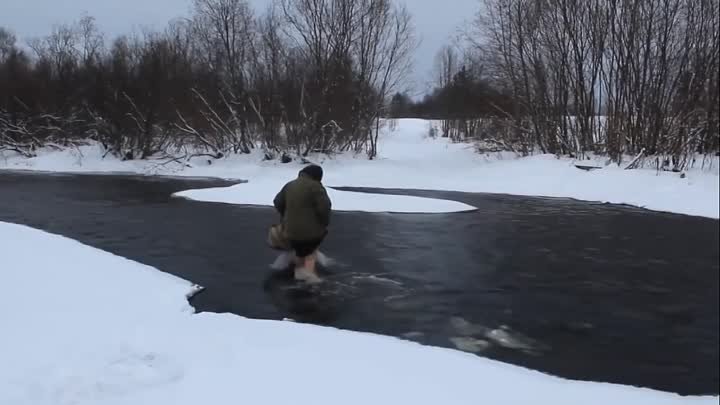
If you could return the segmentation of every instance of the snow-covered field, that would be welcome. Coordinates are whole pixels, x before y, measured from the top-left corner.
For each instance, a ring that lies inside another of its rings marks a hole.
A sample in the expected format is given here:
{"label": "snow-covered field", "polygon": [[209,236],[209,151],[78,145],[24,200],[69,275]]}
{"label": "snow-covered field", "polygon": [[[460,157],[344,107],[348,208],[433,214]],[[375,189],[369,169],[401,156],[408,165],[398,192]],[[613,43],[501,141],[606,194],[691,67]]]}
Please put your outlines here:
{"label": "snow-covered field", "polygon": [[[685,397],[641,388],[566,380],[453,350],[428,347],[398,339],[281,321],[253,320],[230,314],[195,313],[184,298],[191,288],[190,283],[147,266],[83,245],[75,241],[23,226],[0,222],[0,272],[7,287],[0,296],[0,360],[0,405],[96,405],[299,404],[328,405],[407,404],[494,404],[613,405],[718,404],[718,397]],[[40,245],[44,254],[37,254]]]}
{"label": "snow-covered field", "polygon": [[[645,169],[627,171],[612,165],[589,173],[574,168],[572,160],[543,155],[519,159],[507,154],[480,155],[474,152],[472,145],[454,144],[445,139],[428,139],[429,121],[404,118],[394,131],[387,130],[381,139],[379,158],[370,162],[363,156],[310,157],[314,162],[322,164],[326,173],[324,182],[330,186],[343,186],[426,189],[574,198],[582,200],[629,204],[649,209],[716,218],[720,217],[720,191],[717,158],[710,170],[689,170],[682,179],[679,174]],[[175,165],[159,166],[157,162],[122,162],[110,157],[101,160],[100,146],[92,145],[76,150],[42,152],[37,158],[27,159],[7,153],[0,157],[0,168],[84,172],[125,172],[247,179],[248,183],[220,189],[186,191],[177,194],[186,198],[233,203],[269,205],[283,183],[295,177],[302,165],[298,163],[285,164],[263,161],[260,153],[229,157],[209,165],[203,160],[194,161],[191,169]],[[465,210],[471,208],[461,204],[439,200],[393,198],[385,196],[359,196],[333,191],[334,208],[341,210],[433,212]]]}

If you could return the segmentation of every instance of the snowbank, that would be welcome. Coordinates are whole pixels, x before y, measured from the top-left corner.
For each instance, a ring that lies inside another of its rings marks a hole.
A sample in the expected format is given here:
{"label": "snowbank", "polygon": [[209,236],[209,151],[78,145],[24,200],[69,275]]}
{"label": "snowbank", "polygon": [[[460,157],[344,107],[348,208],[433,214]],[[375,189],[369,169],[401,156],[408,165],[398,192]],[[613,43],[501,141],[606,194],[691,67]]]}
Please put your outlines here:
{"label": "snowbank", "polygon": [[[559,159],[545,155],[519,159],[507,154],[480,155],[474,152],[472,145],[454,144],[445,139],[431,139],[427,137],[430,121],[405,118],[399,121],[396,129],[385,133],[381,139],[378,159],[370,161],[363,156],[342,155],[334,158],[314,157],[325,169],[325,183],[330,186],[344,186],[443,190],[573,198],[582,200],[629,204],[649,209],[715,218],[720,218],[720,189],[717,164],[709,171],[689,170],[682,179],[679,174],[645,169],[628,171],[612,166],[590,172],[578,170],[570,159]],[[62,171],[123,171],[248,179],[249,183],[227,188],[225,192],[211,191],[181,193],[186,198],[252,204],[271,204],[272,199],[267,198],[270,190],[295,177],[302,165],[295,163],[264,162],[260,153],[229,157],[208,165],[205,160],[194,161],[192,169],[176,165],[160,165],[156,162],[121,162],[111,158],[100,159],[101,151],[97,145],[90,145],[77,150],[44,152],[36,158],[27,159],[12,155],[0,159],[0,167],[22,169]],[[461,206],[450,206],[437,202],[426,202],[431,212],[441,210],[460,210]],[[392,209],[401,200],[383,200],[381,209],[388,203]],[[407,206],[414,207],[418,201],[409,201]],[[358,196],[347,196],[353,200]]]}
{"label": "snowbank", "polygon": [[0,404],[29,405],[211,404],[414,404],[518,404],[541,403],[558,405],[655,404],[718,404],[718,397],[682,397],[672,394],[617,385],[569,381],[452,350],[427,347],[397,339],[288,322],[253,320],[229,314],[193,313],[185,299],[190,283],[140,264],[89,247],[74,241],[22,226],[0,223],[0,253],[3,279],[7,287],[0,296],[0,318],[2,324]]}

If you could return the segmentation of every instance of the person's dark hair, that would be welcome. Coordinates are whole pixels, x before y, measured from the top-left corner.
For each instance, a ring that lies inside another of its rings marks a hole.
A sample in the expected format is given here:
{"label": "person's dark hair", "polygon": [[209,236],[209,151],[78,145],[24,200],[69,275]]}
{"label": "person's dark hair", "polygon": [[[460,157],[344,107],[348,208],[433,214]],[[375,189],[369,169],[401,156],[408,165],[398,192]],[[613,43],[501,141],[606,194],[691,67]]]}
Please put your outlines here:
{"label": "person's dark hair", "polygon": [[307,166],[300,171],[300,173],[302,173],[315,180],[319,182],[322,181],[323,175],[323,169],[319,166],[314,164],[310,164],[312,165]]}

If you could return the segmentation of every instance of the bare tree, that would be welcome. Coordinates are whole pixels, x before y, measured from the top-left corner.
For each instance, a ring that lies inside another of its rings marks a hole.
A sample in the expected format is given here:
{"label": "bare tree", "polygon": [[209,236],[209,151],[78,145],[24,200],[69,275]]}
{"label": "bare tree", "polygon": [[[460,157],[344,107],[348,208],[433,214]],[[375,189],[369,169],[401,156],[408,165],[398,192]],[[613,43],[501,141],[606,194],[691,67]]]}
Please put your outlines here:
{"label": "bare tree", "polygon": [[[286,35],[297,44],[310,64],[310,72],[303,85],[305,107],[312,105],[314,109],[303,113],[307,120],[306,131],[309,135],[306,151],[318,148],[324,150],[338,146],[342,149],[366,149],[371,158],[377,154],[377,141],[381,116],[385,114],[390,94],[398,88],[410,67],[409,60],[415,45],[414,33],[411,16],[405,7],[394,6],[389,0],[281,0],[280,5],[287,24]],[[320,130],[332,121],[343,130],[330,133]]]}
{"label": "bare tree", "polygon": [[4,62],[10,55],[14,48],[16,43],[16,38],[14,34],[10,31],[3,27],[0,27],[0,62]]}
{"label": "bare tree", "polygon": [[84,137],[100,142],[108,152],[124,159],[153,159],[161,155],[178,164],[194,156],[219,158],[230,153],[248,152],[257,145],[264,149],[267,159],[293,150],[302,156],[314,151],[364,150],[371,158],[376,155],[381,119],[388,114],[389,96],[399,90],[410,69],[410,56],[415,44],[411,17],[407,9],[388,0],[280,0],[257,18],[246,0],[195,0],[192,17],[173,21],[163,30],[143,32],[114,39],[108,48],[92,17],[83,16],[75,22],[54,27],[50,35],[29,42],[35,58],[28,58],[14,46],[15,38],[6,31],[0,31],[0,99],[3,123],[0,129],[6,146],[27,153],[38,147]]}
{"label": "bare tree", "polygon": [[282,22],[276,7],[270,6],[258,22],[258,40],[254,50],[253,86],[255,90],[254,95],[250,99],[250,106],[258,124],[258,129],[262,134],[261,139],[267,155],[272,157],[279,150],[281,129],[286,117],[287,111],[282,99],[281,90],[284,81],[288,80],[284,62],[289,57],[286,44],[282,35]]}
{"label": "bare tree", "polygon": [[457,52],[454,47],[445,44],[437,53],[434,60],[435,80],[436,85],[441,88],[450,85],[454,76],[459,70],[459,64]]}
{"label": "bare tree", "polygon": [[717,9],[707,0],[591,0],[581,4],[568,0],[485,0],[469,42],[491,61],[494,74],[511,90],[516,108],[507,118],[531,151],[534,146],[545,152],[582,156],[589,151],[607,153],[620,164],[627,155],[668,155],[661,160],[677,171],[687,166],[693,154],[716,142],[716,107],[708,102],[717,100],[716,89],[717,77],[706,72],[718,70]]}
{"label": "bare tree", "polygon": [[376,98],[374,108],[374,112],[371,117],[375,125],[374,133],[370,133],[368,155],[371,159],[377,155],[377,151],[380,120],[381,116],[387,115],[386,107],[389,103],[390,94],[396,91],[402,83],[403,78],[407,77],[411,70],[410,59],[417,45],[414,35],[414,29],[411,15],[405,6],[394,6],[387,0],[367,0],[361,3],[362,14],[359,23],[360,40],[357,51],[360,71],[359,79],[360,83],[367,82],[369,89],[374,89]]}
{"label": "bare tree", "polygon": [[95,22],[95,18],[87,15],[81,18],[77,24],[77,28],[80,44],[80,57],[83,64],[87,65],[96,63],[100,57],[103,50],[104,43],[104,39]]}
{"label": "bare tree", "polygon": [[255,40],[255,24],[253,11],[246,0],[194,0],[195,13],[194,18],[194,26],[200,49],[205,60],[222,78],[225,92],[230,98],[231,104],[226,105],[236,127],[232,129],[239,132],[238,143],[235,148],[247,153],[252,148],[252,144],[248,126],[248,79],[251,63],[253,44]]}
{"label": "bare tree", "polygon": [[67,73],[76,66],[78,51],[77,47],[78,43],[78,34],[76,30],[72,25],[63,24],[54,27],[51,34],[43,39],[34,39],[30,41],[29,45],[39,59],[46,61],[50,64],[53,74],[63,79],[67,79]]}
{"label": "bare tree", "polygon": [[[452,46],[446,45],[441,48],[436,55],[434,60],[435,78],[435,85],[441,89],[450,87],[456,74],[460,70],[457,52]],[[443,113],[448,116],[442,122],[441,127],[443,137],[449,137],[450,135],[452,125],[449,111],[444,111]],[[446,102],[442,104],[449,104]]]}

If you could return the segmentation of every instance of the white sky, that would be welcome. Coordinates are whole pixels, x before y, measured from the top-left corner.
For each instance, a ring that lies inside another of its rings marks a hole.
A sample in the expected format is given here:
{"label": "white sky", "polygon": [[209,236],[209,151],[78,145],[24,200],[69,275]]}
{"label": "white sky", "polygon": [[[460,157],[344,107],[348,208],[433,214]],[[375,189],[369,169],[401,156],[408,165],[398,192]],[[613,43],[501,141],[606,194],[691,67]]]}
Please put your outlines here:
{"label": "white sky", "polygon": [[[11,29],[21,41],[37,36],[47,35],[54,24],[71,22],[77,19],[85,12],[95,17],[103,32],[110,37],[129,32],[135,28],[148,27],[162,28],[170,19],[187,15],[190,9],[191,0],[0,0],[0,26]],[[424,91],[433,65],[433,58],[438,49],[457,33],[458,27],[466,21],[471,20],[478,6],[478,0],[403,0],[413,14],[418,36],[421,40],[415,59],[413,81],[415,94]],[[259,12],[264,10],[273,0],[248,0]]]}

